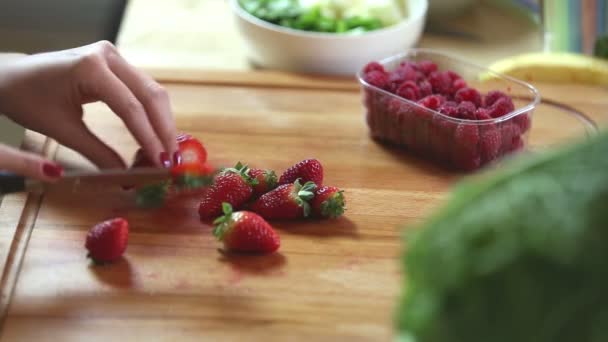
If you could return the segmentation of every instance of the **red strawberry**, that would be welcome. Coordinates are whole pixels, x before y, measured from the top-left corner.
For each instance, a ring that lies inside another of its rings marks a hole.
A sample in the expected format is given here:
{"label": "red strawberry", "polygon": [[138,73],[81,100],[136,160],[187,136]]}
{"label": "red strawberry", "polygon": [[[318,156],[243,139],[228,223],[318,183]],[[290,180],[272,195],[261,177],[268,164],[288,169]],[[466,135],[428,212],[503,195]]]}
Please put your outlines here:
{"label": "red strawberry", "polygon": [[252,169],[251,168],[250,173],[251,177],[257,180],[257,184],[253,186],[253,197],[259,197],[265,193],[270,191],[277,187],[278,181],[276,173],[272,170]]}
{"label": "red strawberry", "polygon": [[281,185],[275,189],[263,195],[250,206],[250,209],[267,219],[293,219],[297,218],[308,217],[310,213],[310,206],[309,202],[314,196],[314,190],[318,187],[312,182],[308,182],[301,186],[299,179],[292,184],[287,184]]}
{"label": "red strawberry", "polygon": [[222,203],[227,202],[237,209],[244,204],[251,198],[253,191],[252,186],[257,185],[257,180],[251,178],[248,167],[243,165],[239,162],[234,168],[229,168],[224,170],[215,178],[214,182],[208,190],[204,194],[199,206],[198,210],[200,218],[204,220],[214,218],[221,214],[222,210]]}
{"label": "red strawberry", "polygon": [[323,182],[323,168],[321,163],[316,159],[306,159],[292,166],[285,171],[284,171],[279,180],[279,185],[290,184],[294,183],[298,178],[303,183],[311,181],[315,183],[317,186],[321,186]]}
{"label": "red strawberry", "polygon": [[280,247],[280,237],[274,230],[270,224],[257,214],[249,211],[245,211],[233,212],[232,206],[226,202],[222,204],[224,216],[220,217],[213,222],[215,226],[213,233],[218,240],[223,242],[225,248],[230,251],[264,253],[273,253]]}
{"label": "red strawberry", "polygon": [[115,218],[97,224],[90,230],[86,238],[85,248],[89,251],[88,257],[97,263],[111,262],[118,260],[125,251],[127,247],[129,230],[127,221],[122,218]]}
{"label": "red strawberry", "polygon": [[343,191],[336,187],[322,186],[315,191],[315,196],[311,203],[313,215],[316,217],[325,218],[336,218],[340,216],[344,213],[345,201]]}
{"label": "red strawberry", "polygon": [[204,164],[207,159],[207,151],[199,140],[195,138],[188,134],[181,134],[177,136],[177,140],[180,154],[181,154],[181,164]]}

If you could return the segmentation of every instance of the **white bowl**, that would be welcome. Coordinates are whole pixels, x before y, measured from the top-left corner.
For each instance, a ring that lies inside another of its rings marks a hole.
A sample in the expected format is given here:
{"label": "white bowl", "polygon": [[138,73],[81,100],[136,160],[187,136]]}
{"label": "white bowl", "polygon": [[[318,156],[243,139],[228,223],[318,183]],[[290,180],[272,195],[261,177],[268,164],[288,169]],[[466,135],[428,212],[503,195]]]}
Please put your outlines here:
{"label": "white bowl", "polygon": [[236,18],[238,28],[248,47],[249,57],[253,63],[263,68],[283,70],[305,73],[344,75],[353,75],[369,62],[382,59],[388,56],[394,55],[414,46],[417,42],[424,28],[428,6],[428,0],[407,0],[408,8],[408,17],[401,22],[389,27],[357,35],[351,35],[303,31],[284,27],[261,20],[242,9],[237,0],[230,0],[231,6]]}

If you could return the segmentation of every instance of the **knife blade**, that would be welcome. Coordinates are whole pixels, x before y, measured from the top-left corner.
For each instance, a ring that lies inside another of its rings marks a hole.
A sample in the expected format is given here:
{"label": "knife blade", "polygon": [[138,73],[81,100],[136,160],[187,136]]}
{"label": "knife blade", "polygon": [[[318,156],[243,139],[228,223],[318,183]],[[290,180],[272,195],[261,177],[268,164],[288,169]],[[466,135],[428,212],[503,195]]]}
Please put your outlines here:
{"label": "knife blade", "polygon": [[98,190],[112,188],[115,186],[138,186],[157,183],[170,179],[170,173],[169,169],[157,168],[134,168],[132,169],[109,169],[98,171],[78,171],[66,172],[61,179],[53,183],[48,183],[7,172],[0,172],[0,195],[5,194],[19,192],[32,192],[43,191],[51,188],[60,187],[74,191],[79,189],[88,190]]}

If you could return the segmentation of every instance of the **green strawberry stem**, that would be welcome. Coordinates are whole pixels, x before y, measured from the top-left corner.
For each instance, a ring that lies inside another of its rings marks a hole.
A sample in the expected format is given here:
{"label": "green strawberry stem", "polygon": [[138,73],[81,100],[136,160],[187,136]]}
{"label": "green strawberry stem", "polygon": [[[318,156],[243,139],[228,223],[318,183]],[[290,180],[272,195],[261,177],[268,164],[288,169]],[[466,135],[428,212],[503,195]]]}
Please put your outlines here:
{"label": "green strawberry stem", "polygon": [[322,216],[330,218],[336,218],[340,216],[344,213],[345,209],[345,203],[343,194],[343,190],[341,190],[334,194],[327,199],[321,203],[321,208],[320,206]]}
{"label": "green strawberry stem", "polygon": [[213,223],[215,226],[213,231],[213,235],[220,241],[222,241],[225,235],[229,229],[230,223],[232,219],[233,209],[229,203],[223,202],[222,204],[222,208],[224,215],[217,218]]}
{"label": "green strawberry stem", "polygon": [[296,195],[295,200],[298,205],[303,208],[303,216],[307,218],[310,214],[311,208],[309,202],[314,196],[314,192],[317,186],[314,182],[309,181],[302,185],[300,183],[300,179],[297,179],[294,183],[294,192]]}
{"label": "green strawberry stem", "polygon": [[184,174],[174,178],[174,184],[177,189],[193,189],[208,186],[212,184],[214,178],[214,174],[210,175],[185,174]]}
{"label": "green strawberry stem", "polygon": [[148,185],[141,188],[136,191],[136,202],[137,206],[147,208],[153,208],[162,206],[164,204],[169,187],[169,182],[164,182],[156,184]]}
{"label": "green strawberry stem", "polygon": [[276,187],[278,183],[278,178],[274,170],[265,170],[264,173],[265,181],[268,189],[270,190],[276,188]]}
{"label": "green strawberry stem", "polygon": [[235,166],[234,168],[227,168],[223,170],[222,169],[222,174],[231,173],[236,173],[240,175],[246,183],[252,186],[256,185],[260,182],[258,180],[252,177],[251,177],[249,173],[250,169],[248,166],[243,164],[239,161]]}

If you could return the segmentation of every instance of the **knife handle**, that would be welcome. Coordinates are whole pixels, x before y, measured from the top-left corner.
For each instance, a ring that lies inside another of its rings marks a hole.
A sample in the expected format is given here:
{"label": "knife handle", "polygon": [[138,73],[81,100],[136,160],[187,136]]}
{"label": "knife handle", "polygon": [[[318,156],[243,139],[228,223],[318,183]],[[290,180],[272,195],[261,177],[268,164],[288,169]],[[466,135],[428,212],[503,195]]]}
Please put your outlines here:
{"label": "knife handle", "polygon": [[26,190],[26,181],[25,177],[8,172],[0,171],[0,195],[18,192],[22,192]]}

